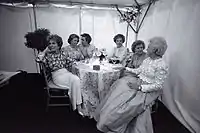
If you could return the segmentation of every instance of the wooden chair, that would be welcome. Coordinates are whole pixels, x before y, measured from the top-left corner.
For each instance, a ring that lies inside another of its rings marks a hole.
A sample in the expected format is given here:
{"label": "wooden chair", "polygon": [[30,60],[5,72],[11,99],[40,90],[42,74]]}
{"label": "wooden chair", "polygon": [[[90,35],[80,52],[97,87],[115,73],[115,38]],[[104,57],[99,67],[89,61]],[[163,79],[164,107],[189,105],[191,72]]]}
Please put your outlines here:
{"label": "wooden chair", "polygon": [[[71,106],[70,99],[68,93],[69,88],[65,88],[55,85],[52,80],[51,72],[46,68],[44,63],[40,62],[39,65],[40,63],[40,68],[43,76],[44,76],[46,87],[45,85],[46,92],[47,90],[46,106],[46,112],[48,112],[49,108],[49,107],[64,106],[69,106],[71,110]],[[61,101],[62,99],[62,103]]]}

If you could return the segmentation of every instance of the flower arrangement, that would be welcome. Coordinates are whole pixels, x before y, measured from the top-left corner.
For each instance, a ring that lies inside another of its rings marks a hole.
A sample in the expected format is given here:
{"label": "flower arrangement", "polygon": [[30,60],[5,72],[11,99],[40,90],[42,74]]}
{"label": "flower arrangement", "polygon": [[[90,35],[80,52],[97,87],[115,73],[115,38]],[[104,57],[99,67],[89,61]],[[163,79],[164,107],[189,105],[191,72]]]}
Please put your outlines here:
{"label": "flower arrangement", "polygon": [[50,31],[49,30],[44,28],[39,28],[41,29],[38,29],[33,32],[29,32],[24,36],[26,40],[25,45],[25,46],[29,48],[36,49],[39,51],[43,51],[48,45],[48,43],[47,39],[50,34]]}
{"label": "flower arrangement", "polygon": [[141,10],[137,8],[127,8],[127,11],[119,11],[121,12],[119,18],[120,16],[120,22],[125,22],[126,21],[130,23],[131,22],[133,22],[135,26],[137,23],[137,17],[140,13],[141,15]]}
{"label": "flower arrangement", "polygon": [[106,49],[104,48],[100,49],[99,48],[96,52],[96,56],[99,58],[99,61],[104,61],[102,60],[106,59],[107,55]]}

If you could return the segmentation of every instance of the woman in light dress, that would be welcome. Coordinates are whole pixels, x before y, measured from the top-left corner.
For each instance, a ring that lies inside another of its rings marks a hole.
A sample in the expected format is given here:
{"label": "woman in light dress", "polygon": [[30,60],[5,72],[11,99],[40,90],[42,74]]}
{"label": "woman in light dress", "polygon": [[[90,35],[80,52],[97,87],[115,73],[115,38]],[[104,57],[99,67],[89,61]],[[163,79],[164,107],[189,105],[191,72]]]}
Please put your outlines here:
{"label": "woman in light dress", "polygon": [[63,44],[62,38],[60,36],[56,35],[51,35],[48,39],[49,44],[47,48],[42,52],[40,52],[38,56],[38,60],[43,62],[44,63],[46,68],[51,72],[52,78],[54,84],[63,88],[69,89],[68,92],[71,102],[73,109],[74,110],[78,109],[78,111],[81,115],[82,114],[81,110],[82,98],[80,85],[80,81],[79,77],[71,73],[71,68],[75,60],[69,57],[61,48]]}
{"label": "woman in light dress", "polygon": [[123,44],[125,41],[125,36],[121,34],[118,34],[114,36],[113,41],[115,42],[116,46],[115,48],[114,46],[114,50],[109,62],[112,63],[116,64],[119,63],[123,65],[125,65],[126,61],[126,59],[125,61],[128,51],[128,49],[127,48],[123,46]]}
{"label": "woman in light dress", "polygon": [[113,83],[107,95],[101,102],[96,111],[95,115],[95,119],[97,122],[97,128],[101,131],[105,133],[153,133],[153,131],[151,119],[150,108],[153,102],[157,99],[161,92],[163,85],[168,73],[168,67],[162,57],[167,49],[167,44],[165,39],[161,37],[155,37],[150,39],[150,42],[147,49],[147,54],[148,56],[138,68],[134,69],[127,67],[124,70],[133,73],[132,75],[127,75],[119,79]]}
{"label": "woman in light dress", "polygon": [[68,43],[71,44],[67,46],[62,49],[66,52],[66,55],[67,53],[69,57],[77,61],[83,60],[84,58],[84,57],[81,52],[81,51],[78,46],[77,43],[78,45],[79,40],[79,36],[75,34],[71,34],[68,39]]}

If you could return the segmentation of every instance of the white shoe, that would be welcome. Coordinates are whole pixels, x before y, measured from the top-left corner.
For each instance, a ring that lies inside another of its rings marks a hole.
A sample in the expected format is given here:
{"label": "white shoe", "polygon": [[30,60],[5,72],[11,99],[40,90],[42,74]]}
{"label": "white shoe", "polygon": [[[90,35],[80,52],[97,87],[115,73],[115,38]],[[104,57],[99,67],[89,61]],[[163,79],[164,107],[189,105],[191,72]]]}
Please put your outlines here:
{"label": "white shoe", "polygon": [[79,114],[84,117],[84,114],[80,111],[78,111]]}

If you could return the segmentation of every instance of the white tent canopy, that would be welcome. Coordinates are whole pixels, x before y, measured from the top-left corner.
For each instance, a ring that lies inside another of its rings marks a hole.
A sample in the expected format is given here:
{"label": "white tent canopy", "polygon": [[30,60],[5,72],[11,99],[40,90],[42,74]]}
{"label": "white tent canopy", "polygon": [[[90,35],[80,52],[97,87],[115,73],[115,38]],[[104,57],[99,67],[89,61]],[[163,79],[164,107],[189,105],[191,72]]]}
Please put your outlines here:
{"label": "white tent canopy", "polygon": [[[199,59],[200,55],[199,48],[200,50],[200,24],[200,0],[160,0],[151,6],[150,10],[145,18],[137,37],[137,38],[145,41],[147,46],[149,38],[156,36],[162,36],[166,38],[168,45],[168,49],[164,58],[169,65],[170,72],[164,88],[164,93],[162,101],[175,117],[193,133],[200,133],[200,109],[198,106],[200,99],[199,95],[200,91],[199,87],[200,85],[200,63]],[[119,18],[119,13],[112,5],[119,5],[121,8],[129,6],[137,6],[135,0],[62,0],[37,0],[37,4],[43,4],[43,6],[36,6],[36,17],[37,27],[50,29],[51,33],[59,34],[63,38],[65,45],[69,45],[67,43],[68,36],[72,33],[80,34],[84,32],[90,33],[93,39],[92,42],[96,47],[104,47],[111,51],[114,45],[115,45],[112,39],[115,34],[120,33],[126,35],[127,27],[127,22],[120,23]],[[11,71],[15,71],[19,69],[25,70],[29,72],[36,72],[35,59],[33,51],[24,46],[25,41],[24,36],[28,31],[33,31],[35,28],[34,22],[33,7],[20,2],[28,2],[21,0],[14,1],[21,4],[12,4],[17,6],[10,6],[0,5],[0,70]],[[132,29],[129,27],[127,47],[130,47],[136,36]],[[146,9],[150,0],[138,0],[136,1]],[[8,4],[10,0],[4,0]],[[108,8],[98,8],[103,6]],[[64,6],[60,6],[60,4],[65,4]],[[144,15],[145,10],[143,10]]]}
{"label": "white tent canopy", "polygon": [[97,5],[115,5],[124,6],[122,7],[137,5],[137,4],[142,5],[148,4],[148,3],[153,0],[32,0],[34,1],[26,0],[2,0],[2,2],[11,3],[30,2],[28,3],[54,3],[67,4],[65,3],[72,4],[88,4],[92,5],[90,4]]}

